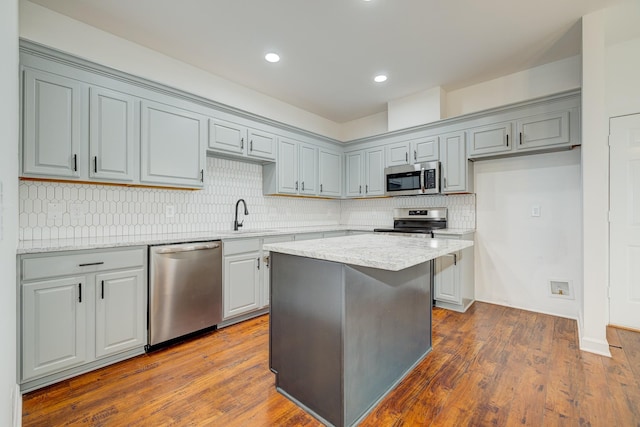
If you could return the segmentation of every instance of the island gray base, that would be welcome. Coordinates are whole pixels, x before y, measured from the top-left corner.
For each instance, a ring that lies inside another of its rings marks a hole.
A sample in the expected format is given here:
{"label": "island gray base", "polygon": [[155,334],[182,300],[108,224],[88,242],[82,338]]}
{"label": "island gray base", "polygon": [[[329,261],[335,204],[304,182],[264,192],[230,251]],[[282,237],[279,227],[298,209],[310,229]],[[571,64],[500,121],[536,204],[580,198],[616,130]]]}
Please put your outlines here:
{"label": "island gray base", "polygon": [[427,262],[397,272],[355,266],[271,252],[271,265],[270,367],[276,374],[276,388],[326,424],[340,426],[351,425],[358,421],[398,383],[431,349],[431,263]]}

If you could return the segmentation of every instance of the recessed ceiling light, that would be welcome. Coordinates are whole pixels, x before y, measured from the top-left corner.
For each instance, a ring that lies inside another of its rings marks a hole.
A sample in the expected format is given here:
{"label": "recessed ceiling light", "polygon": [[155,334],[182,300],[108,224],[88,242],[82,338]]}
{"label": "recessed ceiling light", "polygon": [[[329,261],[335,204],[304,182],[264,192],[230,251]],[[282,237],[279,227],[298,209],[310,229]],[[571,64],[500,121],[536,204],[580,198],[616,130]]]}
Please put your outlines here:
{"label": "recessed ceiling light", "polygon": [[387,80],[387,76],[385,75],[378,75],[374,77],[374,81],[378,83],[381,83],[386,81]]}
{"label": "recessed ceiling light", "polygon": [[280,61],[280,57],[278,54],[274,53],[270,52],[272,53],[267,53],[265,56],[265,58],[268,62],[275,63]]}

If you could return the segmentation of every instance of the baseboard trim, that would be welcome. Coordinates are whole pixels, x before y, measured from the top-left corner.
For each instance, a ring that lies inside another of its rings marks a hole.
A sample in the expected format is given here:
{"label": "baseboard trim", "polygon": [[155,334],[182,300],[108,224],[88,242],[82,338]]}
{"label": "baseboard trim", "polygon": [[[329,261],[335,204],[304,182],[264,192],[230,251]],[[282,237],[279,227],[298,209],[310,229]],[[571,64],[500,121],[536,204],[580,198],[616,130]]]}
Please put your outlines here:
{"label": "baseboard trim", "polygon": [[602,340],[594,339],[580,336],[580,350],[604,356],[611,357],[611,355],[608,342],[606,340]]}
{"label": "baseboard trim", "polygon": [[19,384],[15,384],[15,386],[12,392],[13,406],[13,427],[21,427],[22,423],[22,395]]}

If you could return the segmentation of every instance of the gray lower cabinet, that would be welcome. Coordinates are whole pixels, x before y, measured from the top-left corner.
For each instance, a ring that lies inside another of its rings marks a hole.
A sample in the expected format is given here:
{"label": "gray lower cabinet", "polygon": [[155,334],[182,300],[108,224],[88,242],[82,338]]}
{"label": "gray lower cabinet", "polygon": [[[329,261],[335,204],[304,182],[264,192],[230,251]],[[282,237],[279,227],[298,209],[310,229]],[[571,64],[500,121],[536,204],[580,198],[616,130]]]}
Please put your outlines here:
{"label": "gray lower cabinet", "polygon": [[207,132],[206,120],[204,116],[185,110],[164,104],[144,100],[141,105],[142,112],[141,123],[141,182],[159,185],[193,187],[202,188],[204,181],[205,157],[206,153],[205,148]]}
{"label": "gray lower cabinet", "polygon": [[[475,299],[474,284],[474,255],[473,246],[435,259],[434,266],[434,298],[436,302],[436,306],[462,312],[465,312]],[[473,240],[473,233],[468,233],[461,236],[443,235],[434,232],[434,238],[445,239],[452,239]]]}
{"label": "gray lower cabinet", "polygon": [[[263,250],[261,254],[262,258],[262,271],[261,298],[261,302],[264,307],[269,306],[270,302],[270,252]],[[295,237],[291,235],[284,236],[276,236],[266,237],[263,239],[262,244],[266,244],[283,242],[292,241]]]}
{"label": "gray lower cabinet", "polygon": [[441,185],[441,193],[445,194],[460,193],[468,193],[473,192],[473,164],[467,160],[466,150],[465,131],[447,133],[440,136]]}
{"label": "gray lower cabinet", "polygon": [[86,128],[84,112],[87,108],[83,95],[84,88],[82,84],[75,80],[38,70],[25,68],[23,74],[23,117],[22,174],[26,176],[45,176],[69,179],[80,179],[83,159],[81,149],[84,128]]}
{"label": "gray lower cabinet", "polygon": [[260,281],[261,255],[260,251],[261,247],[259,238],[224,241],[223,246],[224,261],[223,270],[223,320],[254,311],[262,307]]}
{"label": "gray lower cabinet", "polygon": [[20,352],[18,372],[22,391],[28,391],[144,352],[147,332],[146,325],[147,290],[146,279],[146,246],[116,250],[73,251],[51,254],[22,255],[19,259],[19,329]]}

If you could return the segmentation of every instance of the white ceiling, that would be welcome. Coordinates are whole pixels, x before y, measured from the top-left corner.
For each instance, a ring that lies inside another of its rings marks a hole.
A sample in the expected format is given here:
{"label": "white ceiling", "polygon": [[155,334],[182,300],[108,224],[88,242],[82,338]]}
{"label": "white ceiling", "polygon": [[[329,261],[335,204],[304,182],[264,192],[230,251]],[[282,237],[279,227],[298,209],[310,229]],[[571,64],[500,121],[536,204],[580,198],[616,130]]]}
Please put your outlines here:
{"label": "white ceiling", "polygon": [[[620,0],[370,0],[179,0],[30,0],[38,4],[157,51],[336,122],[341,123],[384,111],[388,101],[438,86],[451,90],[578,54],[581,46],[580,17],[592,11],[623,2]],[[283,59],[277,64],[267,63],[263,58],[268,51],[278,52]],[[377,85],[372,79],[378,73],[388,73],[389,81]]]}

